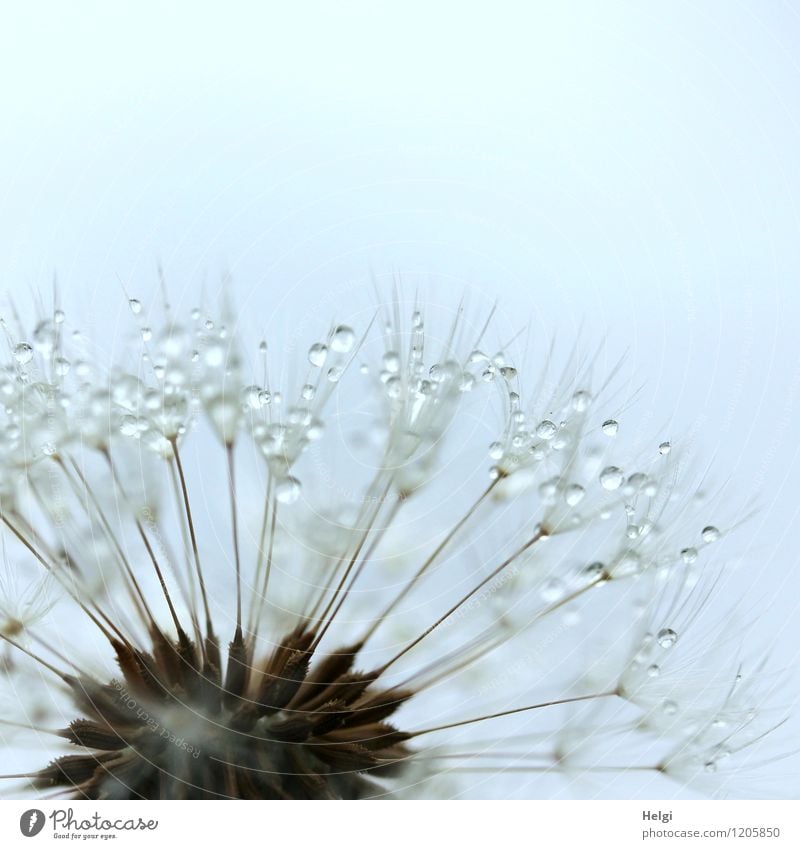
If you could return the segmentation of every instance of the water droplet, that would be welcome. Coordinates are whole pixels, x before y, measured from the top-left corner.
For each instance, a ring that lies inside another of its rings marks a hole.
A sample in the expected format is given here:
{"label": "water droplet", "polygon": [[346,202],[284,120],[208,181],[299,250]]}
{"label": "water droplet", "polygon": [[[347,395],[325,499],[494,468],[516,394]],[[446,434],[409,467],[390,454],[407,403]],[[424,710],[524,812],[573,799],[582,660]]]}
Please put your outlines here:
{"label": "water droplet", "polygon": [[602,430],[605,435],[612,437],[617,435],[619,429],[619,425],[617,421],[613,419],[609,419],[604,421],[602,425]]}
{"label": "water droplet", "polygon": [[480,362],[484,362],[488,361],[489,357],[482,351],[476,349],[471,352],[468,359],[468,364],[474,364]]}
{"label": "water droplet", "polygon": [[266,340],[262,340],[259,344],[259,352],[263,353],[267,353],[268,347]]}
{"label": "water droplet", "polygon": [[54,362],[55,372],[60,376],[65,376],[69,372],[71,364],[68,360],[62,357],[57,357]]}
{"label": "water droplet", "polygon": [[662,704],[662,709],[665,714],[670,716],[676,714],[678,709],[677,703],[671,700],[665,700]]}
{"label": "water droplet", "polygon": [[285,504],[290,504],[297,501],[301,492],[301,484],[296,478],[290,477],[286,477],[279,481],[276,486],[275,493],[278,501]]}
{"label": "water droplet", "polygon": [[584,390],[577,390],[572,397],[572,403],[573,409],[579,412],[585,411],[588,407],[591,401],[591,397],[590,393]]}
{"label": "water droplet", "polygon": [[657,639],[658,645],[662,648],[670,648],[676,643],[678,636],[676,632],[670,628],[664,628],[658,632]]}
{"label": "water droplet", "polygon": [[648,667],[647,672],[648,676],[652,678],[657,678],[660,674],[660,668],[657,664],[653,664]]}
{"label": "water droplet", "polygon": [[544,420],[538,424],[536,428],[536,436],[542,439],[547,440],[551,439],[557,431],[557,426],[552,421]]}
{"label": "water droplet", "polygon": [[138,299],[132,298],[127,302],[131,311],[134,315],[139,315],[142,310],[142,304]]}
{"label": "water droplet", "polygon": [[261,388],[255,385],[252,385],[245,388],[242,393],[245,406],[251,409],[256,410],[261,408],[260,398]]}
{"label": "water droplet", "polygon": [[702,531],[701,535],[703,540],[708,543],[710,543],[718,540],[720,536],[719,530],[714,526],[706,526]]}
{"label": "water droplet", "polygon": [[332,367],[328,369],[327,373],[327,377],[328,381],[334,383],[338,382],[341,378],[344,371],[343,367],[337,365]]}
{"label": "water droplet", "polygon": [[152,339],[152,329],[149,327],[143,327],[141,330],[141,334],[143,341],[147,342]]}
{"label": "water droplet", "polygon": [[582,500],[585,494],[584,488],[578,484],[571,484],[566,488],[564,496],[566,503],[570,506],[575,506]]}
{"label": "water droplet", "polygon": [[500,373],[503,378],[509,381],[514,379],[517,375],[517,371],[514,367],[508,366],[504,366],[500,368]]}
{"label": "water droplet", "polygon": [[481,375],[482,380],[487,383],[493,381],[496,373],[496,369],[492,366],[483,371]]}
{"label": "water droplet", "polygon": [[305,400],[311,400],[315,397],[316,391],[315,387],[311,384],[305,384],[301,390],[301,397]]}
{"label": "water droplet", "polygon": [[548,503],[552,503],[554,500],[558,490],[559,480],[557,477],[544,482],[539,486],[538,491],[541,498]]}
{"label": "water droplet", "polygon": [[545,582],[540,591],[540,596],[542,600],[548,603],[552,603],[557,601],[563,597],[565,589],[563,583],[558,578],[551,578]]}
{"label": "water droplet", "polygon": [[706,773],[715,773],[717,770],[717,765],[712,759],[704,764],[704,769]]}
{"label": "water droplet", "polygon": [[584,572],[589,578],[597,578],[603,575],[605,571],[605,565],[601,562],[598,561],[591,563],[585,567]]}
{"label": "water droplet", "polygon": [[267,390],[261,390],[259,394],[258,398],[260,406],[266,406],[270,404],[272,400],[272,394]]}
{"label": "water droplet", "polygon": [[627,487],[630,487],[631,491],[632,492],[645,486],[648,481],[648,476],[640,471],[629,476],[627,483]]}
{"label": "water droplet", "polygon": [[498,460],[502,458],[504,452],[502,443],[498,442],[492,442],[489,447],[489,455],[491,459]]}
{"label": "water droplet", "polygon": [[671,450],[671,443],[667,441],[668,442],[662,442],[659,446],[658,450],[660,455],[667,455]]}
{"label": "water droplet", "polygon": [[56,309],[54,312],[53,319],[56,324],[63,324],[65,320],[65,315],[64,311],[60,309]]}
{"label": "water droplet", "polygon": [[52,442],[45,442],[41,447],[42,453],[47,456],[52,456],[56,454],[56,445]]}
{"label": "water droplet", "polygon": [[16,362],[22,365],[29,363],[33,357],[33,348],[27,343],[22,342],[16,345],[13,350],[13,355]]}
{"label": "water droplet", "polygon": [[311,364],[316,367],[321,367],[324,363],[327,357],[327,346],[321,343],[315,343],[308,349],[308,359]]}
{"label": "water droplet", "polygon": [[383,356],[382,361],[385,370],[395,375],[400,369],[400,358],[397,352],[393,351],[387,351]]}
{"label": "water droplet", "polygon": [[617,467],[610,466],[603,469],[600,475],[600,482],[603,488],[609,491],[613,491],[619,488],[623,481],[624,477],[623,471]]}
{"label": "water droplet", "polygon": [[682,559],[684,563],[689,564],[693,563],[697,560],[698,554],[697,549],[690,547],[681,550],[680,554]]}
{"label": "water droplet", "polygon": [[341,325],[334,329],[331,339],[331,349],[336,352],[343,353],[347,353],[352,349],[355,339],[354,331],[349,326]]}

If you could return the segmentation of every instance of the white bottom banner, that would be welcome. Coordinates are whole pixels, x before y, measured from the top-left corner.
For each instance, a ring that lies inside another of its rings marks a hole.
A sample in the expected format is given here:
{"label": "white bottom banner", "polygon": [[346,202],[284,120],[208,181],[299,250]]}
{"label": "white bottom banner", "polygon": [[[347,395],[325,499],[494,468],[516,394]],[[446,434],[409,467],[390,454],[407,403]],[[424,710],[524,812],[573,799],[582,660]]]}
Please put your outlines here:
{"label": "white bottom banner", "polygon": [[677,847],[712,846],[774,847],[778,849],[800,847],[800,802],[643,802],[623,801],[435,802],[431,801],[377,802],[91,802],[1,801],[0,806],[0,846],[34,846],[40,844],[92,841],[144,847],[207,847],[215,840],[230,846],[279,847],[295,845],[302,849],[318,844],[325,849],[364,847],[371,839],[382,849],[408,848],[409,840],[425,844],[463,842],[468,846],[581,847],[622,849],[635,846]]}

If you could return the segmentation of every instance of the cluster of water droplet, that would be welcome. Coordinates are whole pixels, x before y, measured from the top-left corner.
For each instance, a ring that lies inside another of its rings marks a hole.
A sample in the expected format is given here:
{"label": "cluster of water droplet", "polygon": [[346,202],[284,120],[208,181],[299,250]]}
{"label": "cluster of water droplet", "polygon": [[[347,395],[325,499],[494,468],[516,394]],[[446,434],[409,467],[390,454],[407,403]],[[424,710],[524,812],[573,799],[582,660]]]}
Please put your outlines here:
{"label": "cluster of water droplet", "polygon": [[425,329],[422,313],[417,310],[412,315],[410,334],[406,337],[391,322],[384,326],[385,346],[377,375],[387,404],[388,438],[384,463],[393,470],[397,489],[412,492],[427,479],[435,462],[442,436],[449,426],[458,408],[461,395],[470,392],[475,384],[475,377],[446,346],[436,361],[429,365],[425,360]]}
{"label": "cluster of water droplet", "polygon": [[[301,482],[293,473],[293,468],[300,455],[307,447],[321,438],[324,427],[322,408],[349,366],[356,340],[355,332],[351,327],[342,324],[334,327],[325,340],[313,343],[306,352],[310,371],[291,405],[284,405],[282,393],[252,383],[242,390],[242,403],[248,419],[248,426],[253,438],[266,460],[275,481],[275,494],[278,501],[289,504],[297,501],[301,493]],[[267,345],[263,341],[259,348],[266,358]]]}

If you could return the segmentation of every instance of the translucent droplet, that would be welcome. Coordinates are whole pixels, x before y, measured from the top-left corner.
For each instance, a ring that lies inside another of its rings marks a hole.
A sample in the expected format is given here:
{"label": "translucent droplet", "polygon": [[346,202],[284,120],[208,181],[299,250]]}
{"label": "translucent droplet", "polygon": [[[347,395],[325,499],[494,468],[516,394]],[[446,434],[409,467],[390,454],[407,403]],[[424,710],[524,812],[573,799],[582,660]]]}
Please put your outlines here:
{"label": "translucent droplet", "polygon": [[119,426],[120,433],[124,436],[133,437],[137,437],[147,429],[147,423],[132,415],[124,415]]}
{"label": "translucent droplet", "polygon": [[259,393],[259,402],[260,406],[266,406],[270,404],[272,400],[272,394],[267,390],[261,390]]}
{"label": "translucent droplet", "polygon": [[540,595],[543,601],[550,603],[556,602],[563,597],[565,589],[563,582],[556,578],[552,578],[545,582],[540,591]]}
{"label": "translucent droplet", "polygon": [[60,309],[56,309],[54,312],[53,319],[56,324],[63,324],[65,320],[65,315],[64,311]]}
{"label": "translucent droplet", "polygon": [[670,628],[666,628],[659,631],[657,637],[658,645],[662,648],[670,648],[676,643],[678,636],[676,632]]}
{"label": "translucent droplet", "polygon": [[557,426],[552,421],[544,420],[538,424],[536,428],[536,436],[542,439],[547,440],[551,439],[557,431]]}
{"label": "translucent droplet", "polygon": [[142,310],[142,304],[138,299],[132,298],[127,302],[131,311],[134,315],[139,315]]}
{"label": "translucent droplet", "polygon": [[631,491],[641,488],[647,483],[648,479],[646,474],[638,472],[629,476],[626,486],[631,488]]}
{"label": "translucent droplet", "polygon": [[665,700],[662,704],[662,709],[665,715],[674,715],[677,713],[678,707],[677,703],[671,700]]}
{"label": "translucent droplet", "polygon": [[143,327],[141,330],[141,334],[143,341],[147,342],[152,339],[152,329],[149,327]]}
{"label": "translucent droplet", "polygon": [[51,442],[45,442],[41,447],[42,453],[47,456],[52,456],[56,454],[57,449],[55,443]]}
{"label": "translucent droplet", "polygon": [[717,765],[712,759],[704,764],[704,771],[707,773],[715,773],[717,770]]}
{"label": "translucent droplet", "polygon": [[610,466],[603,469],[600,475],[600,482],[603,488],[609,491],[613,491],[619,488],[623,481],[624,477],[623,471],[617,467]]}
{"label": "translucent droplet", "polygon": [[604,421],[602,425],[602,430],[605,435],[612,437],[617,435],[619,429],[619,425],[617,421],[613,419],[609,419]]}
{"label": "translucent droplet", "polygon": [[243,401],[246,407],[255,410],[261,409],[260,394],[262,389],[254,384],[246,387],[243,391]]}
{"label": "translucent droplet", "polygon": [[495,367],[490,367],[482,372],[481,377],[484,382],[489,382],[493,381],[496,373]]}
{"label": "translucent droplet", "polygon": [[591,401],[591,397],[590,393],[584,390],[577,390],[572,397],[572,403],[573,409],[579,412],[585,411],[588,407]]}
{"label": "translucent droplet", "polygon": [[566,488],[564,496],[566,503],[570,506],[575,506],[582,500],[585,494],[584,488],[578,484],[571,484]]}
{"label": "translucent droplet", "polygon": [[23,342],[16,345],[13,350],[13,355],[16,362],[22,365],[29,363],[33,357],[33,348],[27,343]]}
{"label": "translucent droplet", "polygon": [[34,348],[47,356],[52,352],[57,340],[57,332],[53,323],[49,319],[38,323],[33,333]]}
{"label": "translucent droplet", "polygon": [[336,365],[338,366],[332,366],[327,372],[327,377],[328,381],[334,383],[338,382],[341,378],[344,371],[343,367]]}
{"label": "translucent droplet", "polygon": [[670,453],[671,447],[671,443],[667,441],[668,442],[662,442],[659,446],[658,450],[660,455],[666,455]]}
{"label": "translucent droplet", "polygon": [[290,504],[297,501],[301,492],[301,484],[296,478],[290,477],[286,477],[279,481],[276,487],[275,493],[278,501],[285,504]]}
{"label": "translucent droplet", "polygon": [[68,360],[62,357],[57,357],[54,362],[55,372],[60,376],[65,376],[69,372],[71,364]]}
{"label": "translucent droplet", "polygon": [[539,486],[538,491],[541,499],[551,504],[554,500],[558,491],[559,478],[554,478],[544,482]]}
{"label": "translucent droplet", "polygon": [[517,370],[510,366],[504,366],[500,368],[500,373],[503,378],[509,381],[513,379],[517,376]]}
{"label": "translucent droplet", "polygon": [[315,387],[311,384],[305,384],[301,390],[301,397],[305,400],[311,400],[315,397],[316,391]]}
{"label": "translucent droplet", "polygon": [[315,343],[308,349],[308,359],[311,364],[316,367],[321,367],[324,363],[326,359],[328,350],[324,344],[320,343]]}
{"label": "translucent droplet", "polygon": [[605,573],[605,565],[601,562],[598,561],[591,563],[585,567],[584,572],[589,578],[597,578],[601,576]]}
{"label": "translucent droplet", "polygon": [[719,539],[720,533],[718,529],[714,526],[706,526],[702,531],[701,535],[703,540],[708,543],[714,542]]}
{"label": "translucent droplet", "polygon": [[489,455],[491,459],[497,460],[501,459],[504,452],[502,443],[498,442],[492,442],[489,447]]}
{"label": "translucent droplet", "polygon": [[268,347],[266,340],[262,340],[259,344],[259,352],[263,353],[267,353]]}
{"label": "translucent droplet", "polygon": [[382,361],[385,370],[393,374],[399,372],[400,366],[400,358],[397,352],[393,351],[387,351],[383,356]]}
{"label": "translucent droplet", "polygon": [[681,550],[680,554],[682,559],[684,563],[689,564],[693,563],[697,560],[698,554],[697,549],[690,547]]}
{"label": "translucent droplet", "polygon": [[355,339],[354,331],[349,326],[341,325],[334,329],[331,339],[331,349],[336,352],[343,353],[347,353],[352,349]]}
{"label": "translucent droplet", "polygon": [[657,664],[653,664],[648,667],[647,672],[648,676],[652,678],[657,678],[660,674],[660,668]]}

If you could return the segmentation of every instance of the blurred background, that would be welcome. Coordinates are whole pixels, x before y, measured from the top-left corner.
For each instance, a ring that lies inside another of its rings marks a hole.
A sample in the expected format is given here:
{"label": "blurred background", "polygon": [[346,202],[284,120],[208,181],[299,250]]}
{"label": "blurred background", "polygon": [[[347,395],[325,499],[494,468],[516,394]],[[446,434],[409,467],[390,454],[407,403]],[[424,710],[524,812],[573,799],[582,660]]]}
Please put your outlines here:
{"label": "blurred background", "polygon": [[452,3],[46,3],[6,4],[0,19],[0,312],[6,313],[11,295],[21,309],[51,299],[54,279],[71,320],[115,346],[131,328],[125,292],[149,303],[157,297],[160,266],[176,310],[214,302],[230,277],[242,323],[278,351],[307,345],[335,318],[361,321],[394,279],[429,303],[456,303],[463,295],[479,314],[498,301],[498,340],[524,329],[523,338],[603,347],[602,366],[625,354],[624,382],[636,402],[629,421],[648,421],[677,442],[686,433],[704,447],[715,476],[737,508],[755,498],[759,511],[736,542],[747,561],[747,576],[787,668],[796,663],[797,619],[798,444],[800,278],[800,15],[788,2]]}

